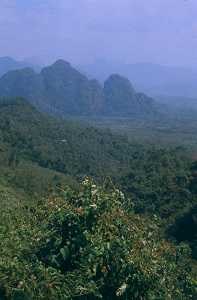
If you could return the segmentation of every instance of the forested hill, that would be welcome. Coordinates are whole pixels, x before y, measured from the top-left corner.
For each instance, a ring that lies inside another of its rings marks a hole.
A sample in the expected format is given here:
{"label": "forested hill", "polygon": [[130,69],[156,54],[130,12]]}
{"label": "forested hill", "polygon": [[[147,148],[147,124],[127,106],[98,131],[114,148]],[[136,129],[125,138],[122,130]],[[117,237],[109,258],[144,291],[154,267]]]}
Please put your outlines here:
{"label": "forested hill", "polygon": [[27,66],[28,65],[22,62],[19,62],[15,60],[10,57],[0,57],[0,76],[2,76],[9,71],[19,69],[21,69]]}
{"label": "forested hill", "polygon": [[190,207],[193,201],[193,197],[191,193],[191,163],[181,150],[168,150],[133,144],[124,136],[113,134],[108,130],[103,130],[75,122],[58,120],[39,112],[24,99],[10,99],[1,99],[0,110],[0,149],[1,153],[0,160],[2,172],[7,179],[6,172],[10,174],[10,183],[34,192],[40,190],[39,184],[45,177],[46,185],[53,183],[57,184],[70,178],[71,181],[76,181],[88,175],[100,181],[108,176],[129,195],[134,199],[137,210],[143,212],[158,213],[164,217],[169,217],[184,207]]}
{"label": "forested hill", "polygon": [[109,175],[116,171],[127,167],[129,157],[135,148],[130,145],[126,137],[114,135],[108,130],[100,130],[87,125],[77,123],[77,122],[58,120],[39,112],[24,99],[19,98],[17,99],[3,99],[0,102],[0,140],[3,145],[1,149],[2,153],[1,158],[3,154],[7,155],[10,151],[14,153],[13,164],[18,162],[20,158],[33,161],[44,167],[68,174],[72,175],[83,176],[88,174],[94,176],[102,176],[105,170],[105,175]]}
{"label": "forested hill", "polygon": [[[66,121],[54,119],[44,114],[39,112],[25,100],[20,98],[14,99],[8,98],[0,100],[0,149],[1,153],[0,160],[0,166],[6,170],[11,171],[10,184],[16,182],[16,186],[24,187],[30,190],[38,192],[38,185],[44,178],[47,183],[53,174],[57,182],[63,180],[62,176],[70,176],[75,182],[77,178],[82,178],[86,175],[90,175],[97,178],[101,178],[119,173],[128,168],[128,162],[132,152],[136,152],[136,147],[129,144],[127,138],[121,136],[113,135],[109,130],[100,130],[87,125],[82,125],[76,122]],[[35,175],[32,183],[32,173]]]}
{"label": "forested hill", "polygon": [[[197,258],[196,245],[196,173],[197,168],[180,149],[169,150],[131,144],[126,137],[115,135],[107,130],[97,129],[87,125],[74,122],[55,119],[39,112],[23,98],[9,99],[0,99],[0,207],[1,211],[0,226],[0,246],[1,250],[0,271],[0,300],[66,299],[70,300],[99,299],[109,300],[146,299],[196,299],[196,265],[192,258]],[[173,242],[185,242],[179,245]],[[169,238],[175,240],[170,242]]]}
{"label": "forested hill", "polygon": [[23,61],[18,61],[8,56],[4,56],[6,57],[0,57],[0,77],[7,73],[8,71],[19,70],[24,69],[22,68],[30,67],[36,70],[40,70],[40,67],[36,65],[31,65],[33,64]]}
{"label": "forested hill", "polygon": [[118,75],[112,75],[106,81],[103,88],[97,80],[90,80],[84,75],[75,69],[68,63],[62,60],[58,60],[53,65],[43,68],[41,72],[37,74],[32,68],[25,68],[21,70],[10,71],[0,78],[0,96],[16,97],[21,96],[26,98],[41,110],[52,114],[64,116],[70,115],[85,116],[105,115],[109,116],[146,117],[150,117],[156,114],[155,101],[143,94],[137,93],[133,88],[129,80]]}

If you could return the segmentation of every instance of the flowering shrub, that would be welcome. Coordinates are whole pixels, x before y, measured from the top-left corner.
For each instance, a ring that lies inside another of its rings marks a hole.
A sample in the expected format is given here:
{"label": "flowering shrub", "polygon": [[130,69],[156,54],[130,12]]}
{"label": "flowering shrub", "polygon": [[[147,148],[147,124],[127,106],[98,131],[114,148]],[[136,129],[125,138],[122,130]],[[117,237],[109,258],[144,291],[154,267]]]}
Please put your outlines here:
{"label": "flowering shrub", "polygon": [[187,248],[182,246],[178,248],[160,238],[156,219],[152,221],[124,209],[124,196],[121,191],[114,188],[104,188],[98,187],[87,177],[83,182],[79,191],[66,189],[61,197],[53,197],[36,208],[24,208],[22,214],[14,217],[13,224],[8,227],[1,226],[0,233],[4,243],[0,261],[0,299],[53,299],[107,299],[149,299],[153,300],[166,299],[196,299],[196,283],[190,272],[189,268],[183,268],[183,264],[189,265],[187,258]]}

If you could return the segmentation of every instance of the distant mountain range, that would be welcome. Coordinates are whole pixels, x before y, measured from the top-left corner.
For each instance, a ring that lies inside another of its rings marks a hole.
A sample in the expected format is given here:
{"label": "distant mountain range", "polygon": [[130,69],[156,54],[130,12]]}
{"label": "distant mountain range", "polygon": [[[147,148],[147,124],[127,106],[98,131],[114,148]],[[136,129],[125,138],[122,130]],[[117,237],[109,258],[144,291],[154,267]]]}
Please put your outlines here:
{"label": "distant mountain range", "polygon": [[0,77],[2,76],[9,71],[13,70],[17,70],[22,69],[26,67],[30,67],[37,71],[41,68],[39,66],[31,64],[31,63],[23,61],[18,61],[10,57],[0,57]]}
{"label": "distant mountain range", "polygon": [[82,70],[89,76],[98,78],[102,82],[112,73],[117,72],[122,75],[126,77],[133,82],[135,88],[147,93],[153,97],[162,96],[179,96],[189,98],[197,98],[197,70],[190,68],[179,67],[165,66],[149,63],[123,64],[125,63],[112,63],[100,60],[90,65],[85,65],[78,67]]}
{"label": "distant mountain range", "polygon": [[[197,104],[197,84],[196,86],[197,78],[197,70],[191,68],[175,67],[165,66],[149,63],[138,63],[134,64],[114,63],[102,60],[99,60],[90,65],[85,65],[76,67],[81,71],[82,74],[86,74],[86,78],[96,78],[102,85],[111,74],[119,74],[124,77],[128,78],[136,89],[145,93],[161,102],[171,105],[175,104],[179,106],[194,107],[196,108]],[[4,75],[9,71],[18,70],[29,67],[35,71],[40,73],[41,69],[40,65],[33,64],[27,61],[17,61],[10,57],[0,57],[0,77]],[[94,81],[93,82],[98,86],[98,82]]]}
{"label": "distant mountain range", "polygon": [[82,116],[80,115],[91,116],[97,115],[124,116],[130,117],[133,116],[150,116],[156,112],[155,103],[153,99],[146,96],[145,94],[137,93],[128,79],[119,75],[111,75],[104,83],[104,87],[96,80],[90,80],[84,75],[72,67],[69,63],[62,60],[58,60],[53,65],[43,68],[40,73],[36,73],[32,68],[25,68],[7,72],[0,79],[0,97],[14,97],[21,96],[26,98],[33,104],[43,111],[62,116],[73,115]]}

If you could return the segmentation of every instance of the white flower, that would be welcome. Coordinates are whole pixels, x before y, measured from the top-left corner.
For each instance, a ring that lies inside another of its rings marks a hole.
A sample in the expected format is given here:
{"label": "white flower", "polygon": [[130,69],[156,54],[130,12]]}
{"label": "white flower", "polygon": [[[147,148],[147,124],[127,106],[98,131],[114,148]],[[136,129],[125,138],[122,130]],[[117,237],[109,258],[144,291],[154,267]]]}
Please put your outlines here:
{"label": "white flower", "polygon": [[89,185],[90,181],[88,178],[85,178],[82,183],[82,185],[87,186]]}
{"label": "white flower", "polygon": [[96,209],[97,209],[97,205],[95,204],[91,204],[90,207]]}
{"label": "white flower", "polygon": [[96,195],[98,191],[97,189],[93,190],[92,189],[91,195],[92,193],[92,196]]}
{"label": "white flower", "polygon": [[121,296],[123,295],[127,288],[127,284],[125,283],[123,283],[121,287],[116,291],[116,296],[120,297]]}

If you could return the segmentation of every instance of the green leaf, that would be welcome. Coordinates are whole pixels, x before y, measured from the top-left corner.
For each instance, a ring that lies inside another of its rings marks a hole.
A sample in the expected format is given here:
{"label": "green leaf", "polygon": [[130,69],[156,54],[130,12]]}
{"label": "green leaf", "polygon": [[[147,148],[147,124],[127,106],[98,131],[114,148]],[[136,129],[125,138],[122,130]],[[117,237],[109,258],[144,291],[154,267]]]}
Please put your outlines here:
{"label": "green leaf", "polygon": [[70,254],[69,248],[65,246],[65,247],[60,249],[60,252],[64,260],[67,260]]}

